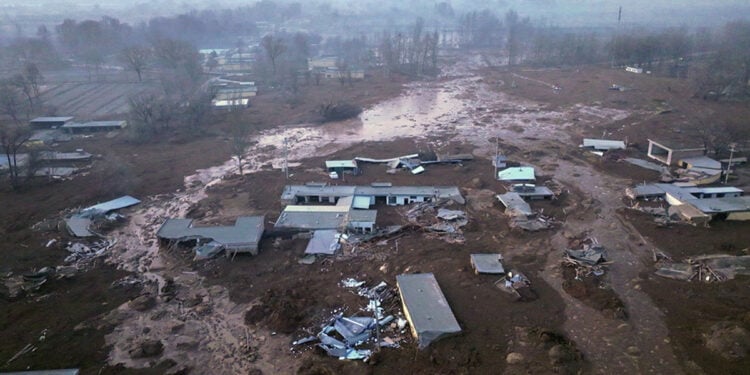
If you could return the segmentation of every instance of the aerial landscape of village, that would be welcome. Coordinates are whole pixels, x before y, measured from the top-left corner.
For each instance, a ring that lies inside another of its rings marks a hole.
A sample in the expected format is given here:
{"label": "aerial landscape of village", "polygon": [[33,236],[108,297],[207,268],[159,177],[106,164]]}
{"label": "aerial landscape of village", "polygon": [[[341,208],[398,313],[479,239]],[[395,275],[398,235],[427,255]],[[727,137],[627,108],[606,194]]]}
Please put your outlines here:
{"label": "aerial landscape of village", "polygon": [[90,374],[745,374],[750,372],[750,23],[750,4],[744,1],[544,0],[449,1],[259,0],[125,2],[118,0],[9,0],[0,9],[0,373],[65,375]]}

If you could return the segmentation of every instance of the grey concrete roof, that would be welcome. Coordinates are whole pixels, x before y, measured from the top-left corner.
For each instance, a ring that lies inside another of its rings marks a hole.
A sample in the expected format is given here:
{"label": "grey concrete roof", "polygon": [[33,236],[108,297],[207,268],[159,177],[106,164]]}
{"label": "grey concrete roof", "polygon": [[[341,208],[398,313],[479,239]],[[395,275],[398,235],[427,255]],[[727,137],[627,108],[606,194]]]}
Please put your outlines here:
{"label": "grey concrete roof", "polygon": [[264,231],[264,216],[252,216],[248,217],[241,217],[237,219],[234,226],[192,227],[193,219],[168,219],[160,228],[157,232],[157,237],[164,239],[174,240],[203,239],[210,239],[226,246],[236,246],[257,244],[260,240]]}
{"label": "grey concrete roof", "polygon": [[715,198],[695,199],[691,200],[687,203],[691,204],[700,210],[705,213],[739,212],[742,211],[750,211],[750,196],[743,196],[741,197],[731,197]]}
{"label": "grey concrete roof", "polygon": [[471,263],[477,273],[496,274],[501,274],[505,273],[503,266],[501,262],[503,258],[501,254],[471,254],[470,257]]}
{"label": "grey concrete roof", "polygon": [[315,230],[305,250],[305,254],[318,254],[333,255],[340,247],[338,240],[339,240],[339,233],[335,230]]}
{"label": "grey concrete roof", "polygon": [[495,196],[511,213],[517,213],[522,214],[527,216],[532,215],[532,211],[530,205],[517,193],[511,192]]}
{"label": "grey concrete roof", "polygon": [[311,230],[334,229],[343,229],[347,216],[347,212],[322,212],[308,211],[304,212],[298,211],[288,211],[284,210],[276,222],[274,227],[278,229],[304,229]]}
{"label": "grey concrete roof", "polygon": [[47,122],[65,122],[69,121],[73,119],[73,117],[65,116],[67,117],[38,117],[31,120],[30,122],[34,123]]}
{"label": "grey concrete roof", "polygon": [[404,311],[411,326],[412,333],[417,340],[419,349],[425,349],[430,343],[446,336],[460,333],[461,329],[437,281],[432,273],[423,274],[403,274],[396,277],[398,287]]}
{"label": "grey concrete roof", "polygon": [[375,222],[377,215],[377,210],[365,210],[353,209],[349,211],[349,221],[362,222]]}
{"label": "grey concrete roof", "polygon": [[465,203],[464,197],[462,197],[458,188],[454,186],[345,186],[317,185],[313,186],[309,185],[286,185],[281,197],[284,200],[290,200],[298,196],[311,196],[315,195],[326,196],[335,196],[339,197],[356,195],[373,196],[387,196],[391,195],[408,196],[436,196],[439,198],[452,199],[461,204]]}

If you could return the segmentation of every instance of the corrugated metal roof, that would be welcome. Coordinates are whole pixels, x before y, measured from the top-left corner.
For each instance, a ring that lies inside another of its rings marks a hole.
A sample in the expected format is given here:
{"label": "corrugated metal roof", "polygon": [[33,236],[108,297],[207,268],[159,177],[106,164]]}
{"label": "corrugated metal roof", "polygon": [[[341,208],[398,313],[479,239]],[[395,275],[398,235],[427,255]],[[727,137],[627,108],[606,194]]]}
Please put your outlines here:
{"label": "corrugated metal roof", "polygon": [[131,196],[126,196],[118,198],[89,207],[81,211],[83,215],[83,213],[106,213],[110,211],[116,210],[132,206],[140,203],[141,201]]}
{"label": "corrugated metal roof", "polygon": [[461,329],[437,281],[432,273],[423,274],[403,274],[396,277],[404,311],[410,323],[412,332],[418,342],[418,348],[425,349],[431,343],[443,337],[460,333]]}

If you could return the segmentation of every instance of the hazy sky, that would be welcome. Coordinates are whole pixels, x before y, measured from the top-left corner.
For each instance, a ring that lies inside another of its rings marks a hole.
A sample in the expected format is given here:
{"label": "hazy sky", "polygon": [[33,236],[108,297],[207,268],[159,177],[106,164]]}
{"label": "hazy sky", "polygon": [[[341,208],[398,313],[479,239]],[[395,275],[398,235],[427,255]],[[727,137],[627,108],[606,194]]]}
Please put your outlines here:
{"label": "hazy sky", "polygon": [[[623,6],[623,23],[629,25],[650,26],[686,26],[691,27],[716,26],[737,18],[750,18],[750,0],[528,0],[446,0],[457,13],[486,8],[501,14],[512,8],[535,21],[544,19],[549,23],[562,26],[607,26],[616,24],[618,7]],[[226,8],[251,4],[255,1],[239,0],[96,0],[2,0],[0,4],[0,14],[11,16],[21,8],[24,14],[37,11],[51,15],[62,10],[79,11],[89,17],[90,11],[110,14],[127,19],[127,14],[118,14],[118,11],[128,10],[131,16],[150,17],[160,15],[169,15],[194,9],[204,9],[209,7]],[[385,10],[394,7],[411,10],[415,13],[433,9],[438,0],[331,0],[343,13]],[[320,0],[274,0],[278,3],[299,2],[307,9],[326,1]],[[149,11],[137,14],[138,3],[147,3]]]}

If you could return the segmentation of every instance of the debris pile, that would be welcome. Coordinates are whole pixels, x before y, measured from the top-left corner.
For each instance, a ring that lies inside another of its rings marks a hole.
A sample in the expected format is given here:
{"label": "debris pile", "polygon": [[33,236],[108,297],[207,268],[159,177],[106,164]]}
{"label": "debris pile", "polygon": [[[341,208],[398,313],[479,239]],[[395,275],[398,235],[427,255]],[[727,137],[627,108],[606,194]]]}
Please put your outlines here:
{"label": "debris pile", "polygon": [[538,231],[552,227],[555,223],[554,218],[542,215],[542,212],[537,213],[533,212],[529,204],[516,192],[506,192],[508,193],[497,195],[496,198],[506,207],[505,214],[511,219],[509,224],[511,228],[520,228],[527,231]]}
{"label": "debris pile", "polygon": [[78,242],[69,242],[65,248],[70,254],[63,260],[68,264],[74,264],[85,265],[91,260],[103,254],[113,247],[117,242],[116,238],[112,241],[103,239],[101,240],[90,241],[86,243]]}
{"label": "debris pile", "polygon": [[463,243],[465,240],[461,228],[468,224],[468,219],[465,211],[459,210],[453,210],[441,207],[446,202],[440,202],[436,203],[430,202],[424,202],[415,205],[405,213],[408,221],[419,228],[428,232],[434,233],[444,240],[451,243]]}
{"label": "debris pile", "polygon": [[598,242],[595,238],[589,237],[581,241],[577,241],[580,245],[579,249],[565,249],[562,262],[564,266],[575,268],[576,273],[575,280],[581,280],[589,275],[602,276],[605,272],[605,267],[612,263],[606,260],[606,250]]}
{"label": "debris pile", "polygon": [[57,267],[44,267],[32,272],[17,275],[10,272],[3,276],[0,276],[0,296],[10,300],[13,300],[27,294],[32,294],[40,290],[43,285],[47,283],[48,279],[55,277],[55,278],[60,279],[73,277],[77,273],[78,269],[73,266],[59,266]]}
{"label": "debris pile", "polygon": [[345,288],[356,289],[356,293],[369,301],[366,307],[359,309],[370,316],[346,316],[339,310],[335,310],[333,316],[321,326],[321,330],[317,334],[301,338],[293,342],[293,350],[302,345],[314,342],[318,342],[317,346],[329,355],[340,359],[359,360],[367,361],[374,351],[381,347],[389,347],[398,348],[407,323],[406,319],[397,316],[402,314],[398,311],[394,314],[386,315],[386,311],[398,310],[397,293],[384,282],[378,284],[372,287],[365,286],[366,282],[349,278],[341,281],[341,286]]}
{"label": "debris pile", "polygon": [[676,263],[666,256],[656,254],[655,258],[657,265],[657,269],[656,274],[663,277],[690,282],[694,280],[707,283],[720,282],[733,279],[738,275],[750,275],[750,256],[735,256],[722,254],[710,255],[704,255],[687,259],[681,263]]}
{"label": "debris pile", "polygon": [[524,274],[516,270],[512,270],[494,284],[501,290],[512,295],[517,300],[525,300],[534,295],[531,289],[531,282]]}

